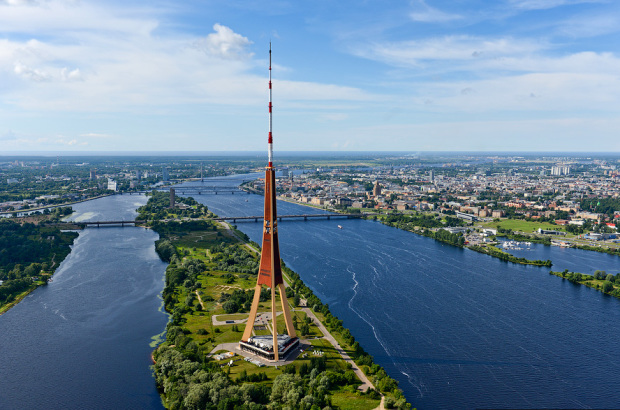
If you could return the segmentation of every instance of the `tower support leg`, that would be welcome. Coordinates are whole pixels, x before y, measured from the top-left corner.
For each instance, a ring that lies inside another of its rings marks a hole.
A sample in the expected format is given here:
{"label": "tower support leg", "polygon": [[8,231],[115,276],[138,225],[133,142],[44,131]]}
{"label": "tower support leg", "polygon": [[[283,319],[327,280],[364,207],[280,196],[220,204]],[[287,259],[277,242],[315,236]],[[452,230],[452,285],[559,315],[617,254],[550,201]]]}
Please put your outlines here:
{"label": "tower support leg", "polygon": [[278,286],[280,293],[281,302],[282,306],[283,314],[285,321],[288,335],[292,338],[296,337],[296,332],[293,325],[291,311],[287,299],[285,291],[285,287],[283,283],[280,283]]}
{"label": "tower support leg", "polygon": [[272,322],[273,346],[274,356],[274,360],[277,362],[279,359],[278,335],[277,322],[276,294],[276,289],[272,287],[271,292],[271,300]]}
{"label": "tower support leg", "polygon": [[243,335],[242,340],[247,342],[250,337],[252,336],[252,332],[257,313],[258,305],[260,301],[261,285],[257,284],[255,288],[255,292],[250,312]]}

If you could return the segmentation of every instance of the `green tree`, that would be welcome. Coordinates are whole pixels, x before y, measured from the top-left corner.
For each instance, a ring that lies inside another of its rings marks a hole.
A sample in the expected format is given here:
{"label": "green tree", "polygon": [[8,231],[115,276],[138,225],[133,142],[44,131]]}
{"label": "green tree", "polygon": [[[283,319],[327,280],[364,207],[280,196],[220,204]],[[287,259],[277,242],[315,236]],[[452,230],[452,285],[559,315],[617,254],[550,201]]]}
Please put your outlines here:
{"label": "green tree", "polygon": [[230,301],[225,302],[222,306],[225,312],[228,313],[228,314],[237,312],[239,308],[239,306],[236,301],[232,300],[228,300]]}

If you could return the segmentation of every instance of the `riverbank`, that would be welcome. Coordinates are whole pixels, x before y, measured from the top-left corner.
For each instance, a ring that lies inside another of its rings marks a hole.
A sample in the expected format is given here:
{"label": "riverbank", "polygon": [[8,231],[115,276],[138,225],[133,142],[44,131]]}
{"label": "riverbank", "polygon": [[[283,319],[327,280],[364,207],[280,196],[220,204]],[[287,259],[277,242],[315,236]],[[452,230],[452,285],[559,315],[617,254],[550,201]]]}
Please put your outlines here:
{"label": "riverbank", "polygon": [[0,280],[4,281],[0,287],[0,316],[20,302],[38,286],[46,285],[60,264],[71,252],[71,246],[78,234],[74,232],[64,232],[57,228],[48,226],[41,226],[29,223],[21,224],[13,220],[1,220],[0,225],[0,247],[3,251],[0,255]]}
{"label": "riverbank", "polygon": [[570,272],[567,270],[562,271],[564,272],[549,271],[549,274],[568,280],[573,283],[583,285],[597,290],[603,293],[620,299],[620,273],[613,278],[613,281],[605,279],[597,279],[594,275],[590,275],[577,272]]}
{"label": "riverbank", "polygon": [[81,200],[55,205],[41,207],[35,208],[31,208],[24,210],[20,210],[4,212],[0,212],[0,217],[11,215],[15,213],[29,213],[38,211],[42,211],[46,209],[52,209],[69,206],[75,204],[82,203],[110,196],[115,194],[105,194],[94,197]]}
{"label": "riverbank", "polygon": [[34,285],[30,287],[30,288],[23,292],[17,295],[13,301],[0,307],[0,316],[7,312],[13,307],[17,305],[20,302],[29,294],[36,289],[39,285]]}
{"label": "riverbank", "polygon": [[482,246],[474,245],[470,245],[472,246],[467,246],[467,248],[499,259],[505,261],[525,265],[552,267],[552,261],[548,260],[531,260],[521,257],[520,258],[503,251],[497,247],[490,245]]}

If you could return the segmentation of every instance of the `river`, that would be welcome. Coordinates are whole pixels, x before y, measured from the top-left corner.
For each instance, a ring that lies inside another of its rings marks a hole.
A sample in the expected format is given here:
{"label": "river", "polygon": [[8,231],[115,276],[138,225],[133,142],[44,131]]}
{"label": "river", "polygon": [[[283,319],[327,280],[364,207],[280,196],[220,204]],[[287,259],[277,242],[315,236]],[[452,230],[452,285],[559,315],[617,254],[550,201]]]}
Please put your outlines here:
{"label": "river", "polygon": [[[80,232],[69,255],[58,268],[51,283],[37,289],[16,306],[0,317],[0,409],[110,409],[163,408],[150,367],[150,353],[165,328],[168,318],[162,310],[161,294],[166,264],[160,261],[154,250],[157,234],[147,229],[131,227],[108,227],[104,228],[88,228]],[[83,221],[133,219],[137,207],[146,203],[145,196],[124,195],[109,197],[73,205],[75,212],[71,219]]]}
{"label": "river", "polygon": [[[512,264],[472,251],[458,248],[372,221],[335,220],[283,221],[279,226],[281,256],[344,323],[367,351],[398,381],[408,400],[420,409],[529,408],[616,408],[620,402],[620,365],[616,358],[620,345],[620,300],[548,274],[549,268]],[[604,254],[552,247],[537,248],[525,257],[553,260],[555,269],[568,269],[584,272],[620,266],[618,258]],[[221,216],[261,215],[263,200],[259,195],[202,195],[194,197]],[[315,213],[321,210],[278,201],[278,214]],[[239,222],[238,228],[260,243],[261,223]]]}

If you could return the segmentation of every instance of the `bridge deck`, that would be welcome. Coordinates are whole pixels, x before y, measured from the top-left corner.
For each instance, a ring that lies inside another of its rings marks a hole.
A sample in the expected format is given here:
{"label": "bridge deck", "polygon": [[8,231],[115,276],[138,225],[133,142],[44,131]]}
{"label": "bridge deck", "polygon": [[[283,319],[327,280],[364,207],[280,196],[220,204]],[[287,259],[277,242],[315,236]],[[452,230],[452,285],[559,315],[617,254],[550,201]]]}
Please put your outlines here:
{"label": "bridge deck", "polygon": [[[374,214],[362,213],[355,213],[351,214],[311,214],[289,215],[284,215],[278,216],[278,220],[289,219],[302,219],[306,220],[311,219],[320,219],[324,218],[329,220],[332,218],[345,218],[349,219],[354,218],[360,218]],[[140,220],[117,220],[115,221],[88,221],[82,222],[70,221],[59,223],[60,224],[69,224],[89,226],[114,225],[132,225],[145,223],[148,221]],[[263,220],[263,216],[233,216],[229,217],[220,217],[209,219],[216,221],[252,221],[257,222]],[[164,222],[170,222],[197,221],[204,220],[206,219],[194,218],[184,219],[167,220]]]}

